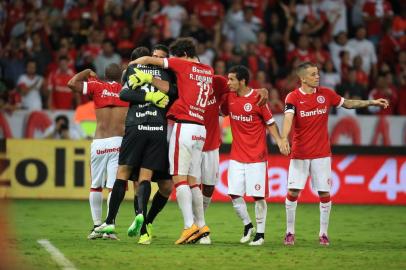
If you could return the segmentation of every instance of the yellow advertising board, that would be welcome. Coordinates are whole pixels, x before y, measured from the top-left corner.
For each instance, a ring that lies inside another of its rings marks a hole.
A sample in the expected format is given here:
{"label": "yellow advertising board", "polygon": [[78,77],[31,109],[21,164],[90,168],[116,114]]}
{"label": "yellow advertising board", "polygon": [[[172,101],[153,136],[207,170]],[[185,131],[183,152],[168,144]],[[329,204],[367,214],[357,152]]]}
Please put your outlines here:
{"label": "yellow advertising board", "polygon": [[[87,199],[89,195],[89,191],[91,183],[90,170],[90,145],[91,141],[84,140],[80,141],[66,140],[50,140],[8,139],[6,143],[6,158],[2,160],[9,164],[0,173],[2,184],[0,188],[0,196],[8,198],[63,199]],[[126,199],[132,199],[134,194],[131,181],[129,184],[129,190],[126,194]],[[156,185],[153,185],[153,192],[156,192]],[[104,192],[105,198],[108,192]]]}

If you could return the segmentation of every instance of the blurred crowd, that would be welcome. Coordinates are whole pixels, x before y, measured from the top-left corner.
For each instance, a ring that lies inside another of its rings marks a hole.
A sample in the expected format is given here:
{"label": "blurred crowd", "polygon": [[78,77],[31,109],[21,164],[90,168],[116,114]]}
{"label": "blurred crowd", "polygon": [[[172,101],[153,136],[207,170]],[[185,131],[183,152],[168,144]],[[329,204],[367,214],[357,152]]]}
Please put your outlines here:
{"label": "blurred crowd", "polygon": [[[250,68],[252,78],[250,85],[255,88],[266,87],[270,92],[271,109],[275,113],[282,113],[285,96],[299,84],[294,71],[295,66],[302,61],[313,61],[319,64],[321,72],[321,84],[334,89],[342,96],[353,99],[388,98],[391,105],[388,109],[355,111],[350,113],[406,115],[406,1],[366,0],[288,0],[284,1],[268,0],[157,0],[153,1],[135,0],[12,0],[0,2],[0,108],[10,112],[16,109],[38,110],[43,109],[75,109],[78,105],[88,102],[83,96],[73,94],[66,85],[73,74],[87,68],[94,69],[100,78],[104,78],[104,68],[111,63],[117,63],[125,67],[129,60],[131,52],[137,46],[151,47],[157,43],[168,44],[180,36],[192,36],[198,41],[198,53],[201,61],[214,67],[216,74],[225,75],[229,67],[236,64],[243,64]],[[349,112],[338,110],[337,114]]]}

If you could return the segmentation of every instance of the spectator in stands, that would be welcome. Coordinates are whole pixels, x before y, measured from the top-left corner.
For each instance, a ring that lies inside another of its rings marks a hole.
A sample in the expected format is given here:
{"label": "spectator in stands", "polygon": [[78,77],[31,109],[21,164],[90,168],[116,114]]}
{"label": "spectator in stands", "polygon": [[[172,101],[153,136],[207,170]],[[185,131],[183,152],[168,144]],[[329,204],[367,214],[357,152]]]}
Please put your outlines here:
{"label": "spectator in stands", "polygon": [[[336,90],[338,94],[346,99],[358,100],[363,99],[367,99],[367,94],[365,86],[357,82],[357,71],[352,68],[348,70],[348,76],[347,80],[342,82],[341,84],[336,87]],[[345,114],[346,115],[350,114],[353,115],[361,113],[363,114],[367,112],[365,109],[349,110],[341,108],[337,109],[337,115]]]}
{"label": "spectator in stands", "polygon": [[[68,81],[73,77],[74,71],[68,67],[68,58],[65,56],[59,56],[58,69],[51,73],[48,78],[48,89],[49,93],[48,100],[48,109],[56,109],[60,110],[62,109],[66,110],[73,109],[73,95],[71,90],[67,85]],[[79,99],[75,104],[76,106],[79,102]]]}
{"label": "spectator in stands", "polygon": [[390,20],[393,16],[393,12],[392,7],[389,1],[385,0],[378,1],[366,0],[363,6],[363,19],[365,24],[367,28],[368,38],[374,45],[377,45],[382,34],[382,25],[384,25],[386,21]]}
{"label": "spectator in stands", "polygon": [[327,60],[329,61],[326,61],[322,68],[322,70],[320,76],[320,85],[322,85],[332,89],[336,89],[336,86],[340,84],[341,80],[340,74],[336,71],[332,62],[333,61]]}
{"label": "spectator in stands", "polygon": [[274,88],[267,88],[270,89],[270,97],[269,106],[272,112],[272,114],[282,114],[284,110],[284,103],[280,98],[278,90]]}
{"label": "spectator in stands", "polygon": [[345,32],[339,32],[334,38],[334,40],[329,43],[329,46],[330,54],[332,58],[336,70],[339,70],[341,66],[340,55],[341,51],[347,51],[349,55],[349,59],[351,62],[356,55],[357,54],[355,50],[350,45],[348,41],[347,33]]}
{"label": "spectator in stands", "polygon": [[189,18],[183,25],[181,31],[181,36],[184,37],[192,37],[198,41],[200,43],[205,43],[209,40],[209,36],[204,28],[202,27],[196,14],[190,14]]}
{"label": "spectator in stands", "polygon": [[109,65],[113,63],[120,65],[121,63],[121,56],[114,52],[114,44],[112,40],[106,39],[103,43],[101,55],[97,56],[95,60],[94,59],[94,63],[96,70],[96,72],[99,78],[104,78],[104,74],[105,68]]}
{"label": "spectator in stands", "polygon": [[353,68],[356,70],[357,82],[365,86],[366,87],[368,87],[369,83],[368,75],[363,69],[363,60],[361,56],[358,55],[354,57],[353,62]]}
{"label": "spectator in stands", "polygon": [[382,115],[389,115],[394,113],[397,107],[398,97],[396,92],[390,87],[389,88],[388,82],[386,78],[386,74],[382,73],[379,73],[376,84],[376,87],[372,90],[371,91],[369,95],[369,99],[373,99],[384,98],[388,100],[390,105],[386,108],[374,107],[375,108],[368,107],[369,111],[373,114]]}
{"label": "spectator in stands", "polygon": [[36,64],[34,60],[29,60],[26,65],[26,73],[21,75],[18,80],[17,84],[17,88],[22,97],[22,108],[29,110],[40,110],[43,108],[42,103],[42,97],[44,94],[44,80],[43,76],[36,74]]}
{"label": "spectator in stands", "polygon": [[223,60],[219,59],[215,61],[214,67],[214,71],[216,75],[220,75],[225,76],[227,75],[226,70],[226,64]]}
{"label": "spectator in stands", "polygon": [[45,130],[42,137],[45,139],[73,139],[75,140],[80,139],[83,137],[79,129],[70,126],[69,118],[65,115],[59,115],[55,118],[55,122]]}
{"label": "spectator in stands", "polygon": [[257,35],[259,32],[261,28],[261,20],[257,17],[254,14],[252,8],[248,8],[243,11],[244,16],[243,17],[243,21],[238,21],[234,22],[233,28],[235,29],[235,39],[234,41],[236,46],[240,46],[252,42],[256,43],[257,41]]}
{"label": "spectator in stands", "polygon": [[376,53],[375,48],[372,42],[366,39],[366,29],[363,25],[357,28],[355,37],[348,42],[349,46],[353,48],[356,54],[362,56],[362,68],[364,72],[368,75],[372,75],[373,78],[375,78],[377,73],[377,57]]}
{"label": "spectator in stands", "polygon": [[174,39],[178,38],[181,32],[182,26],[187,18],[188,17],[185,8],[180,5],[179,5],[177,0],[169,0],[169,3],[161,9],[161,14],[166,15],[169,21],[170,37],[174,38]]}
{"label": "spectator in stands", "polygon": [[213,32],[215,25],[219,23],[223,20],[224,14],[224,9],[223,5],[216,0],[200,0],[202,1],[197,1],[197,4],[195,4],[194,9],[194,13],[198,15],[199,20],[206,30],[209,35]]}

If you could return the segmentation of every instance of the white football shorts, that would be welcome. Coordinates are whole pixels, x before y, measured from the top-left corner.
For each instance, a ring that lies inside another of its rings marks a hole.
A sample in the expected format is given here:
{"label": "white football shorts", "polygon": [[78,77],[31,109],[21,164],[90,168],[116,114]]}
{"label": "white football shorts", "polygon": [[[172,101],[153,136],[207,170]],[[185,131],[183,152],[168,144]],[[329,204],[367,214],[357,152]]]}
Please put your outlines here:
{"label": "white football shorts", "polygon": [[255,197],[263,197],[268,196],[267,162],[251,163],[242,163],[234,160],[230,160],[229,164],[228,173],[228,195],[236,195],[243,196],[245,195]]}
{"label": "white football shorts", "polygon": [[201,167],[201,174],[199,178],[197,179],[197,183],[207,185],[215,186],[219,181],[219,150],[218,148],[210,151],[206,151],[202,152]]}
{"label": "white football shorts", "polygon": [[91,180],[92,178],[91,188],[98,188],[102,187],[113,188],[114,182],[115,182],[118,165],[118,160],[122,138],[118,136],[117,137],[113,137],[101,139],[94,139],[91,145]]}
{"label": "white football shorts", "polygon": [[201,157],[206,135],[206,128],[202,125],[187,123],[175,123],[174,125],[169,144],[169,152],[170,174],[173,175],[189,175],[198,178],[200,174]]}
{"label": "white football shorts", "polygon": [[288,189],[304,189],[307,180],[309,175],[311,176],[311,183],[314,191],[318,191],[329,192],[331,188],[331,157],[323,157],[325,158],[309,159],[291,159],[289,167],[288,180]]}

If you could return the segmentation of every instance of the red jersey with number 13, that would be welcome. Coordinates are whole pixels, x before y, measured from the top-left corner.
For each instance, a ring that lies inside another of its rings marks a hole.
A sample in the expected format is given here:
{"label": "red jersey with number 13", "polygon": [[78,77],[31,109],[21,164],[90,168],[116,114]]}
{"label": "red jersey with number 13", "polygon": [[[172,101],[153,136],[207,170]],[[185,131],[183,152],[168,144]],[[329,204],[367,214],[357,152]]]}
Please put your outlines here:
{"label": "red jersey with number 13", "polygon": [[190,121],[204,125],[204,115],[210,93],[213,91],[212,86],[214,70],[209,66],[204,64],[188,61],[184,59],[174,57],[172,58],[164,59],[164,68],[169,68],[176,74],[177,80],[178,94],[179,98],[173,104],[167,114],[169,119]]}
{"label": "red jersey with number 13", "polygon": [[287,95],[285,102],[285,113],[294,113],[294,118],[293,139],[291,153],[291,159],[313,159],[331,156],[331,152],[328,135],[328,115],[331,107],[333,106],[340,107],[345,100],[333,90],[323,87],[317,87],[313,93],[307,94],[299,88],[294,90]]}

